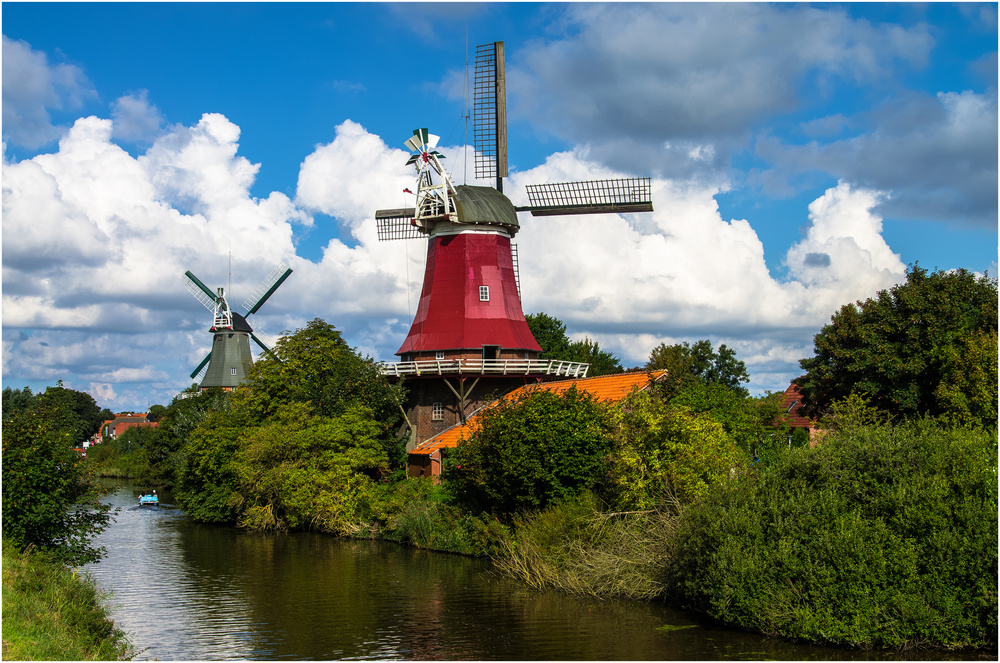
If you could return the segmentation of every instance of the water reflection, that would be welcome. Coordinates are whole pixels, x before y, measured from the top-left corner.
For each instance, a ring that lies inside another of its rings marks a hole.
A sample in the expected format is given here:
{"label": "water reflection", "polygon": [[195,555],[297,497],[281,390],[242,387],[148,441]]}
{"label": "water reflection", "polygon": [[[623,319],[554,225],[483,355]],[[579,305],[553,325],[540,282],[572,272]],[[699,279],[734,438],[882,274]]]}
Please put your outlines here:
{"label": "water reflection", "polygon": [[[114,589],[115,617],[147,659],[255,659],[577,660],[872,659],[872,653],[798,646],[753,635],[697,624],[685,615],[655,604],[596,600],[536,592],[493,575],[486,561],[401,547],[384,542],[343,541],[316,534],[256,535],[190,522],[180,511],[163,506],[139,509],[135,501],[140,489],[123,482],[111,502],[123,508],[116,523],[97,542],[109,548],[108,559],[87,568],[103,586]],[[664,631],[665,625],[694,627]],[[886,654],[883,658],[899,660],[899,655]]]}

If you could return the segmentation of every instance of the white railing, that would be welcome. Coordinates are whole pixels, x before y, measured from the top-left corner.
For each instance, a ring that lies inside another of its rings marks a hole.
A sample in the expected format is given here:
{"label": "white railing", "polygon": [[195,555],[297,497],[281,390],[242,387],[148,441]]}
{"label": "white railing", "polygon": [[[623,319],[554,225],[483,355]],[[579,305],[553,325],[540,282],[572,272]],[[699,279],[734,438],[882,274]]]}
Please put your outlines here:
{"label": "white railing", "polygon": [[578,378],[586,377],[590,364],[586,363],[555,360],[515,360],[450,359],[401,362],[383,362],[379,365],[384,376],[419,376],[461,374],[530,375],[551,375]]}

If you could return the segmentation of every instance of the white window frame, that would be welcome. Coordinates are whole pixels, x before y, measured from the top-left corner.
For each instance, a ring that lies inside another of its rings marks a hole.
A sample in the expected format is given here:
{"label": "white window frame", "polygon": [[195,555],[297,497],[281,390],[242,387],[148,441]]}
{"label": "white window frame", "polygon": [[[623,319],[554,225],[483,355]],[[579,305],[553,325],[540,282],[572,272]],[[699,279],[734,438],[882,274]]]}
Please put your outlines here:
{"label": "white window frame", "polygon": [[232,367],[231,370],[231,375],[234,376],[237,374],[237,369],[234,367]]}
{"label": "white window frame", "polygon": [[435,359],[438,360],[442,360],[445,358],[444,355],[445,354],[443,350],[439,350],[435,352]]}
{"label": "white window frame", "polygon": [[486,302],[490,301],[489,286],[483,285],[479,285],[479,298],[481,302]]}
{"label": "white window frame", "polygon": [[433,403],[432,410],[431,421],[444,421],[444,403],[439,401],[438,401]]}

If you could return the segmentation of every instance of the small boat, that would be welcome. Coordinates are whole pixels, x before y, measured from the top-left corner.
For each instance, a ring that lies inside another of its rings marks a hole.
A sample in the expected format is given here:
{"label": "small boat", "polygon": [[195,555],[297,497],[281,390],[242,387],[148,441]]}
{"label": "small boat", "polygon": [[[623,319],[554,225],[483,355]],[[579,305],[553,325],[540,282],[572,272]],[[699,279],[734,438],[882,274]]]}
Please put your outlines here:
{"label": "small boat", "polygon": [[157,506],[159,502],[155,489],[151,495],[141,494],[139,497],[139,506]]}

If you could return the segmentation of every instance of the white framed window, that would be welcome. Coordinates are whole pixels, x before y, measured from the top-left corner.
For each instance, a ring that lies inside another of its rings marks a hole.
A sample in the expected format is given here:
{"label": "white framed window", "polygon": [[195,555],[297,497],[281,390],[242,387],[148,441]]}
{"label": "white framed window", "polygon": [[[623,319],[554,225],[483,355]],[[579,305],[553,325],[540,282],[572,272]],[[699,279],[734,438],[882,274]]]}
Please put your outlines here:
{"label": "white framed window", "polygon": [[444,350],[440,350],[435,352],[435,358],[438,360],[443,360],[444,358]]}
{"label": "white framed window", "polygon": [[479,286],[479,297],[480,301],[485,302],[490,301],[489,290],[489,286],[482,285],[484,286]]}
{"label": "white framed window", "polygon": [[434,421],[440,421],[444,419],[444,406],[443,402],[434,402],[432,408],[432,415],[431,419]]}
{"label": "white framed window", "polygon": [[234,366],[232,369],[231,367],[231,375],[235,376],[237,374],[237,370]]}

